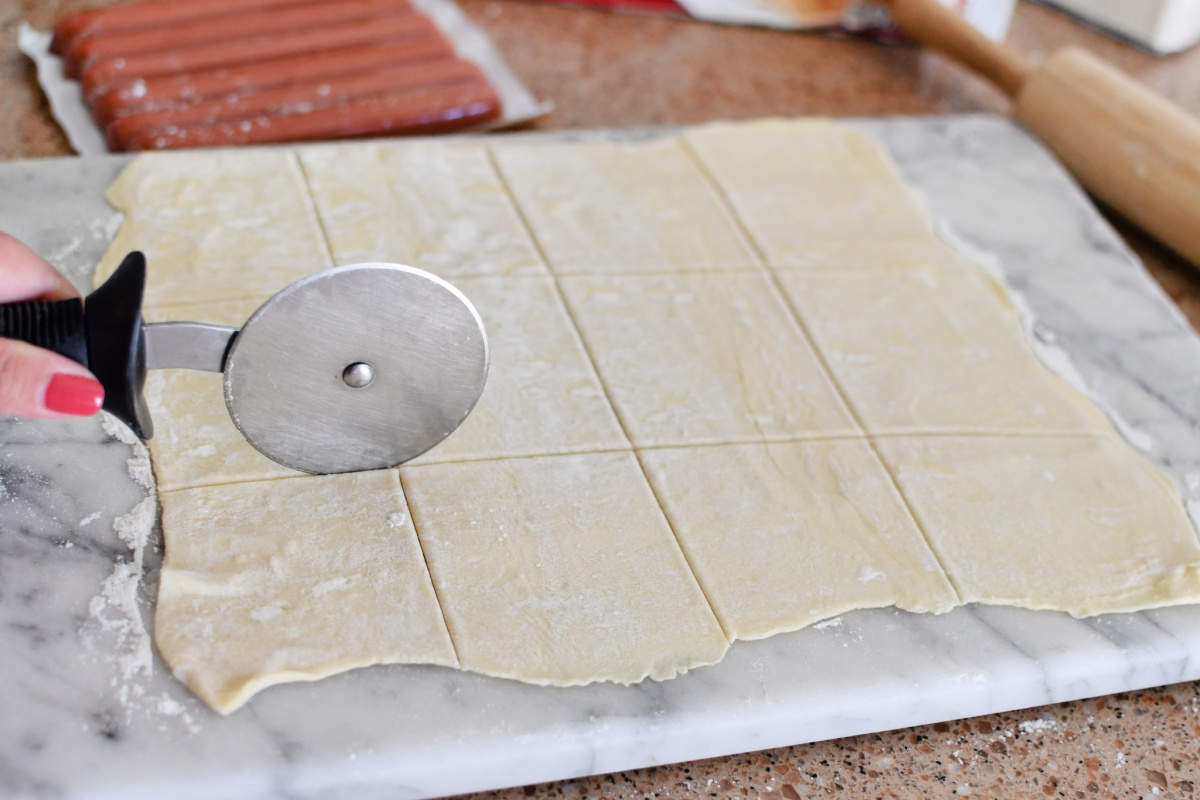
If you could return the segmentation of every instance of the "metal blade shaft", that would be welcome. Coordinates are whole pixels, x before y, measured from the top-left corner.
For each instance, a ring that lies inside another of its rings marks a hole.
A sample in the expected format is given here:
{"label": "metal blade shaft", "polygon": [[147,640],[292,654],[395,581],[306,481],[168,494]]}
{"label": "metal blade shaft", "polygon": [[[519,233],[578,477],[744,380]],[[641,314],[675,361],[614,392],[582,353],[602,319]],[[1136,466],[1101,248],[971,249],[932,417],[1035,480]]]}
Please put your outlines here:
{"label": "metal blade shaft", "polygon": [[147,369],[182,368],[215,372],[223,372],[227,352],[239,329],[206,323],[186,322],[147,323],[143,328],[146,350],[146,365]]}

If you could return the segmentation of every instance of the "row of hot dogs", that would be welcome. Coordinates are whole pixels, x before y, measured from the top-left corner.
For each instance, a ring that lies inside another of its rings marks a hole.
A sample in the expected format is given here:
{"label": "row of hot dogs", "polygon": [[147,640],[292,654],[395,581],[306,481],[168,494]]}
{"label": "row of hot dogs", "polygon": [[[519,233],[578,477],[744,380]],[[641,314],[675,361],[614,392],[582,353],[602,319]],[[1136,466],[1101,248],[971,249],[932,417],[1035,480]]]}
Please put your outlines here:
{"label": "row of hot dogs", "polygon": [[497,94],[477,65],[462,59],[430,19],[404,0],[158,0],[76,13],[56,26],[51,50],[62,56],[67,73],[81,81],[85,98],[115,151],[293,141],[404,133],[434,133],[478,125],[498,117],[502,109]]}

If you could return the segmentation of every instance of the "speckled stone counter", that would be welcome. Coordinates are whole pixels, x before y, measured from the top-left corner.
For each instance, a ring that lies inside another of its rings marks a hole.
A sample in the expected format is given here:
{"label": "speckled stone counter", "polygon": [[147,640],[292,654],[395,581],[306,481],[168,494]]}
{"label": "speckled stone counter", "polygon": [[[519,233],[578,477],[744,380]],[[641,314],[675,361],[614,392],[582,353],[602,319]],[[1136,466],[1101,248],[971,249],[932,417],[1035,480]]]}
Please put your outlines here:
{"label": "speckled stone counter", "polygon": [[[487,29],[512,65],[537,95],[554,100],[558,110],[538,127],[623,127],[781,114],[871,115],[1005,110],[1006,102],[997,92],[939,57],[909,49],[666,20],[551,8],[502,0],[459,0],[469,14]],[[500,797],[804,797],[842,794],[867,797],[979,796],[986,797],[1192,797],[1200,775],[1200,684],[1187,684],[853,738],[488,794]],[[66,155],[68,151],[33,83],[32,71],[15,50],[15,28],[21,18],[45,28],[62,12],[97,3],[20,0],[0,5],[0,158]],[[1095,49],[1195,113],[1200,112],[1200,51],[1160,60],[1116,44],[1039,7],[1021,3],[1009,42],[1035,59],[1068,42]],[[1195,327],[1200,327],[1200,280],[1175,258],[1118,221],[1116,225]]]}

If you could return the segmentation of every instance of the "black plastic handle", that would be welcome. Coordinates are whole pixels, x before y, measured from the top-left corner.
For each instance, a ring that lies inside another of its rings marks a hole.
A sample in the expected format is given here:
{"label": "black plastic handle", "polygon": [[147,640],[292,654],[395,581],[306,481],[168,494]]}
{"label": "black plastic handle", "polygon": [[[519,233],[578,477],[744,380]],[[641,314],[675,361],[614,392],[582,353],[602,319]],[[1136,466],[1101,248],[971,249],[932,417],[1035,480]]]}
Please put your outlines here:
{"label": "black plastic handle", "polygon": [[0,305],[0,337],[21,340],[39,347],[53,351],[73,360],[87,367],[88,363],[83,303],[79,297],[55,301],[32,300]]}
{"label": "black plastic handle", "polygon": [[25,301],[0,306],[0,336],[20,340],[61,354],[90,369],[105,389],[103,408],[126,424],[143,440],[151,438],[153,427],[143,393],[146,374],[145,344],[141,314],[146,272],[145,258],[141,252],[129,253],[109,279],[83,301],[77,298],[58,301]]}

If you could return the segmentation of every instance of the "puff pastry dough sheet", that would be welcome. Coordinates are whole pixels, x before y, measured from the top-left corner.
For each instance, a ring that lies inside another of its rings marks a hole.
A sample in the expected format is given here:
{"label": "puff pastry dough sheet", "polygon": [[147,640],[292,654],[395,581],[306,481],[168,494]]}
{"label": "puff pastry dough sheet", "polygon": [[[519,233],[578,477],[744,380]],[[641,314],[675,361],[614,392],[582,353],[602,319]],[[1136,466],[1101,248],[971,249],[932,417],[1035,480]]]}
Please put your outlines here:
{"label": "puff pastry dough sheet", "polygon": [[507,143],[491,146],[499,167],[552,269],[559,274],[609,274],[706,270],[755,269],[756,261],[752,251],[721,203],[716,192],[676,138],[664,137],[640,143],[626,144],[596,141]]}
{"label": "puff pastry dough sheet", "polygon": [[771,120],[752,125],[719,124],[688,130],[683,137],[723,191],[769,264],[781,268],[825,266],[841,270],[848,255],[855,267],[855,252],[873,254],[877,267],[897,245],[922,249],[954,262],[933,237],[931,220],[906,186],[885,152],[865,134],[832,122]]}
{"label": "puff pastry dough sheet", "polygon": [[240,299],[265,300],[281,288],[308,275],[333,266],[298,159],[293,152],[277,150],[141,155],[119,176],[107,193],[108,200],[125,214],[125,221],[97,270],[96,283],[108,277],[130,250],[142,250],[149,265],[144,306],[149,309],[200,302]]}
{"label": "puff pastry dough sheet", "polygon": [[282,681],[313,680],[357,667],[380,663],[422,663],[456,666],[456,658],[394,470],[331,476],[312,476],[165,492],[160,495],[168,548],[160,579],[155,625],[156,643],[176,675],[217,711],[231,712],[257,691]]}
{"label": "puff pastry dough sheet", "polygon": [[1067,611],[1076,616],[1127,611],[1197,601],[1200,547],[1172,483],[1120,440],[1104,437],[943,437],[884,437],[877,446],[964,601]]}
{"label": "puff pastry dough sheet", "polygon": [[603,680],[632,684],[645,678],[663,679],[720,659],[729,645],[690,569],[632,452],[560,456],[400,468],[419,528],[426,555],[463,668],[540,684],[571,685]]}
{"label": "puff pastry dough sheet", "polygon": [[874,434],[927,433],[1106,433],[1112,428],[1097,407],[1041,364],[1025,339],[1019,319],[998,285],[984,274],[906,271],[897,273],[851,272],[842,273],[786,271],[779,276],[788,298],[796,305],[835,379],[867,431]]}
{"label": "puff pastry dough sheet", "polygon": [[485,394],[461,429],[417,461],[394,470],[338,476],[300,476],[262,457],[242,440],[225,412],[220,376],[174,370],[152,373],[146,390],[158,435],[150,442],[161,493],[166,551],[156,622],[158,645],[174,672],[215,708],[227,713],[264,686],[380,663],[436,663],[549,686],[665,678],[720,659],[733,640],[765,637],[858,608],[888,606],[934,614],[973,601],[1094,614],[1200,601],[1200,547],[1173,485],[1119,437],[1101,412],[1036,359],[1002,286],[935,237],[930,219],[877,144],[853,129],[813,119],[710,126],[627,141],[420,141],[147,156],[134,161],[109,192],[128,217],[97,275],[101,280],[130,248],[149,255],[148,319],[203,319],[237,326],[275,290],[327,266],[364,260],[405,262],[451,279],[477,305],[489,333],[494,362]]}
{"label": "puff pastry dough sheet", "polygon": [[799,628],[856,608],[895,606],[912,611],[943,612],[955,606],[959,600],[875,452],[865,439],[658,449],[644,451],[640,456],[693,569],[730,639],[757,639]]}
{"label": "puff pastry dough sheet", "polygon": [[657,276],[569,277],[561,279],[562,289],[627,432],[636,446],[651,446],[773,440],[859,434],[857,426],[767,274],[758,271],[713,274],[697,273]]}
{"label": "puff pastry dough sheet", "polygon": [[484,145],[442,141],[322,146],[301,149],[300,160],[311,186],[337,264],[380,262],[410,264],[452,281],[467,277],[546,274],[546,269],[500,179],[492,167],[488,150]]}

